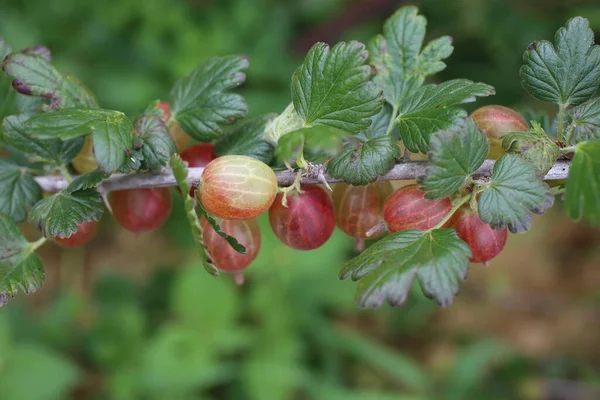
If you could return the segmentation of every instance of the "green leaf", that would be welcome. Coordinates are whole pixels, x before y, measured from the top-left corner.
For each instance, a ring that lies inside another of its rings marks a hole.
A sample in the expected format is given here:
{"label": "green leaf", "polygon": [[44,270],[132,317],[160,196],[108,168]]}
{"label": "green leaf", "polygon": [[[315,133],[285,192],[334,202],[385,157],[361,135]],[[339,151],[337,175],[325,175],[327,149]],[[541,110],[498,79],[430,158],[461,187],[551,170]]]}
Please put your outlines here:
{"label": "green leaf", "polygon": [[13,86],[19,93],[30,96],[37,96],[51,100],[50,108],[67,108],[76,107],[97,108],[96,100],[86,87],[74,77],[59,72],[52,66],[49,60],[39,55],[33,54],[12,53],[8,57],[4,59],[2,66],[5,73],[14,78]]}
{"label": "green leaf", "polygon": [[596,97],[570,110],[569,115],[572,120],[572,126],[573,132],[571,136],[567,137],[571,139],[568,144],[573,145],[582,142],[596,139],[600,139],[600,97]]}
{"label": "green leaf", "polygon": [[515,233],[527,231],[530,226],[532,219],[530,212],[541,214],[554,203],[554,197],[547,184],[542,181],[535,166],[514,155],[504,155],[494,165],[490,183],[484,190],[479,199],[478,208],[480,219],[495,229],[504,229],[507,225],[511,232]]}
{"label": "green leaf", "polygon": [[112,173],[118,170],[128,162],[133,150],[133,124],[122,112],[109,110],[68,108],[37,115],[29,119],[26,124],[34,135],[43,138],[54,138],[71,139],[92,133],[94,154],[100,169],[107,173]]}
{"label": "green leaf", "polygon": [[13,297],[21,290],[27,294],[31,293],[40,288],[44,280],[45,274],[41,260],[34,252],[34,244],[29,243],[24,237],[18,227],[9,216],[0,213],[0,306],[6,303],[9,297]]}
{"label": "green leaf", "polygon": [[135,128],[142,147],[140,150],[142,154],[143,160],[141,164],[141,169],[145,170],[154,171],[164,168],[169,162],[172,155],[177,151],[175,143],[165,124],[159,117],[154,115],[144,114],[137,118],[135,124]]}
{"label": "green leaf", "polygon": [[96,188],[100,183],[110,176],[99,169],[97,169],[78,176],[69,184],[65,190],[66,192],[71,193],[78,191],[92,189]]}
{"label": "green leaf", "polygon": [[190,136],[200,141],[209,142],[220,137],[224,133],[219,125],[230,124],[243,117],[247,114],[247,104],[241,95],[229,92],[245,82],[246,76],[243,71],[247,69],[249,65],[248,59],[242,56],[212,57],[203,62],[188,75],[180,79],[174,86],[171,93],[172,116]]}
{"label": "green leaf", "polygon": [[274,156],[274,147],[265,137],[267,126],[273,118],[275,114],[270,114],[251,119],[244,122],[232,132],[221,138],[215,145],[215,153],[219,156],[230,154],[239,155],[243,155],[255,158],[268,164],[271,162]]}
{"label": "green leaf", "polygon": [[587,19],[580,17],[576,17],[569,20],[566,25],[558,30],[555,36],[555,46],[544,40],[531,43],[523,55],[523,64],[520,71],[523,86],[530,94],[542,101],[559,104],[564,106],[580,104],[590,99],[596,91],[600,82],[600,46],[594,44],[594,34],[590,27]]}
{"label": "green leaf", "polygon": [[363,44],[355,41],[347,43],[343,42],[337,44],[331,49],[326,43],[317,43],[309,51],[304,61],[295,72],[292,79],[292,96],[295,109],[298,114],[304,121],[306,126],[312,126],[323,125],[355,133],[365,129],[370,125],[370,118],[380,111],[383,99],[381,92],[374,83],[369,80],[371,73],[370,67],[365,64],[368,54]]}
{"label": "green leaf", "polygon": [[453,50],[451,37],[446,36],[433,40],[422,50],[426,29],[426,19],[418,13],[418,8],[410,6],[401,8],[385,22],[382,35],[376,36],[369,44],[370,60],[376,70],[376,74],[373,79],[376,84],[383,89],[387,101],[397,109],[404,98],[412,91],[422,85],[425,77],[432,75],[445,69],[446,64],[442,61],[450,56]]}
{"label": "green leaf", "polygon": [[64,141],[59,139],[42,139],[30,134],[29,128],[25,126],[25,122],[30,118],[25,114],[19,115],[12,115],[5,118],[2,125],[4,129],[4,140],[17,149],[23,152],[31,162],[43,162],[58,165],[68,164],[82,149],[84,142],[84,138],[82,137]]}
{"label": "green leaf", "polygon": [[25,169],[7,160],[0,159],[0,213],[6,214],[16,222],[21,222],[26,219],[28,210],[42,197],[42,191],[32,175],[28,173]]}
{"label": "green leaf", "polygon": [[551,168],[560,155],[560,150],[556,143],[549,138],[537,122],[534,122],[534,129],[530,132],[517,132],[506,134],[503,138],[502,144],[506,152],[510,154],[516,154],[524,160],[534,165],[538,170],[540,176],[543,177]]}
{"label": "green leaf", "polygon": [[483,97],[495,94],[494,87],[481,83],[476,83],[463,79],[447,81],[438,85],[426,85],[408,95],[400,105],[398,116],[396,120],[403,140],[407,148],[412,152],[428,153],[431,134],[437,131],[448,129],[459,124],[466,118],[467,114],[463,109],[453,107],[456,105],[475,101],[477,97]]}
{"label": "green leaf", "polygon": [[357,300],[362,307],[379,307],[386,300],[393,306],[401,306],[407,299],[414,277],[418,279],[423,293],[428,297],[435,300],[439,305],[446,306],[451,304],[459,289],[459,282],[466,278],[471,252],[469,246],[459,239],[454,229],[438,229],[429,231],[406,230],[390,234],[374,244],[345,265],[340,274],[341,280],[350,277],[354,280],[360,279],[357,290]]}
{"label": "green leaf", "polygon": [[212,227],[218,235],[225,239],[235,251],[241,254],[245,255],[247,254],[246,249],[241,243],[239,243],[235,237],[229,235],[221,230],[220,225],[208,212],[209,211],[205,210],[201,203],[197,203],[201,213],[207,220]]}
{"label": "green leaf", "polygon": [[489,151],[489,143],[487,137],[477,126],[473,119],[468,118],[463,125],[451,130],[437,132],[431,136],[429,159],[431,165],[427,167],[424,177],[419,178],[418,181],[421,185],[421,189],[427,192],[425,197],[429,199],[441,199],[459,192],[470,176],[483,164]]}
{"label": "green leaf", "polygon": [[182,195],[184,198],[184,205],[187,217],[197,249],[199,255],[203,266],[208,273],[216,277],[220,275],[216,267],[208,261],[208,255],[202,239],[202,230],[198,216],[195,210],[195,200],[189,195],[190,187],[186,180],[188,175],[187,169],[182,159],[178,154],[174,154],[171,159],[170,164]]}
{"label": "green leaf", "polygon": [[[104,209],[102,200],[98,192],[92,189],[72,191],[67,189],[53,195],[42,200],[35,204],[30,213],[29,220],[39,227],[45,237],[69,237],[77,232],[79,225],[85,222],[98,221],[101,217]],[[77,185],[73,189],[81,185]]]}
{"label": "green leaf", "polygon": [[591,224],[600,225],[600,140],[587,141],[577,145],[568,178],[566,188],[566,198],[565,207],[570,217],[574,219],[582,219]]}
{"label": "green leaf", "polygon": [[275,152],[278,160],[283,162],[290,166],[295,163],[301,168],[307,168],[307,160],[313,162],[323,162],[338,151],[339,144],[342,139],[350,135],[350,133],[338,129],[325,126],[316,126],[314,127],[300,129],[282,136],[279,140]]}

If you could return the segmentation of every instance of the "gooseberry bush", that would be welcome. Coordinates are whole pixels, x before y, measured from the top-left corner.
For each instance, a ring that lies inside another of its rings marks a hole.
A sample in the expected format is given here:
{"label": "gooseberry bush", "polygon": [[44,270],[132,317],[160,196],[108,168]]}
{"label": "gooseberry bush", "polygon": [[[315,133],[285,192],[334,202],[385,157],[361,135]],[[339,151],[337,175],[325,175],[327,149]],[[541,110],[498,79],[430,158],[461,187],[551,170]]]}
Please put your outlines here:
{"label": "gooseberry bush", "polygon": [[[4,151],[0,164],[0,305],[19,292],[31,293],[43,285],[44,269],[36,250],[48,241],[67,247],[84,246],[94,235],[97,223],[107,210],[123,228],[138,233],[158,229],[171,212],[170,186],[178,185],[203,267],[211,274],[232,273],[241,283],[243,271],[260,252],[261,234],[255,218],[266,212],[275,235],[288,247],[310,251],[325,244],[336,227],[357,240],[360,254],[343,266],[338,278],[357,280],[357,299],[360,306],[402,305],[416,279],[424,294],[443,306],[451,304],[471,262],[487,262],[501,252],[509,235],[529,231],[533,216],[552,207],[558,195],[569,217],[600,226],[600,98],[594,97],[600,82],[600,49],[586,19],[577,16],[557,31],[554,42],[534,41],[525,51],[520,74],[523,86],[537,100],[558,106],[552,119],[542,111],[524,114],[502,106],[482,106],[469,116],[462,105],[496,93],[488,84],[459,79],[433,83],[425,82],[443,69],[453,50],[451,37],[445,36],[424,43],[427,22],[414,7],[403,7],[385,22],[382,33],[365,45],[355,41],[314,45],[291,77],[291,103],[279,113],[247,118],[248,105],[236,89],[245,82],[249,59],[236,55],[206,59],[174,85],[167,101],[154,101],[136,118],[102,107],[81,81],[54,68],[49,50],[42,46],[14,51],[2,40],[2,128],[0,137]],[[38,227],[42,238],[29,242],[17,225],[26,221]],[[389,180],[417,180],[394,192]],[[417,153],[426,155],[427,161],[410,160]]]}

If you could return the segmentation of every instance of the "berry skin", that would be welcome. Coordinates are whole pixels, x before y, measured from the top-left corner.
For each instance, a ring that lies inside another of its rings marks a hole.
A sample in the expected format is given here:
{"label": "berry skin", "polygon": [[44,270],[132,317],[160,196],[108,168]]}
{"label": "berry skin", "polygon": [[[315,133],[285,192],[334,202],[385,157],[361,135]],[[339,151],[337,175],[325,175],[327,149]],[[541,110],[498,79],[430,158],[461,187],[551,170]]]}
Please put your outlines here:
{"label": "berry skin", "polygon": [[201,218],[201,224],[203,231],[203,240],[205,245],[214,265],[220,270],[231,272],[239,271],[247,267],[258,255],[261,245],[261,236],[259,226],[255,219],[245,220],[222,220],[220,223],[221,230],[237,239],[246,249],[246,255],[243,255],[234,250],[226,240],[217,234],[205,218]]}
{"label": "berry skin", "polygon": [[[181,153],[181,158],[188,163],[189,168],[196,168],[205,167],[213,160],[217,157],[214,152],[214,145],[211,143],[200,143],[192,146],[188,148]],[[198,186],[192,186],[189,194],[193,197],[196,190]]]}
{"label": "berry skin", "polygon": [[495,230],[485,223],[481,221],[477,213],[471,212],[459,212],[458,218],[454,218],[453,226],[456,228],[458,236],[469,245],[472,251],[472,256],[470,261],[476,263],[485,263],[492,259],[500,253],[506,244],[507,238],[507,229],[499,230]]}
{"label": "berry skin", "polygon": [[84,145],[79,153],[72,161],[73,168],[79,173],[84,174],[98,168],[97,162],[94,155],[93,150],[93,145],[92,136],[90,135],[85,138]]}
{"label": "berry skin", "polygon": [[[364,239],[369,237],[365,233],[382,221],[382,213],[383,205],[386,199],[393,191],[392,185],[387,181],[382,181],[369,184],[365,186],[354,186],[346,184],[337,183],[333,191],[333,200],[336,211],[336,218],[337,226],[344,232],[351,237]],[[374,238],[379,236],[385,232],[382,231],[368,238]]]}
{"label": "berry skin", "polygon": [[446,198],[436,201],[425,199],[424,196],[425,192],[418,189],[417,185],[412,184],[399,189],[387,198],[383,207],[383,217],[390,232],[396,232],[401,230],[414,229],[424,231],[432,228],[442,221],[452,208],[452,203],[450,199]]}
{"label": "berry skin", "polygon": [[272,169],[262,162],[251,157],[234,155],[227,155],[217,158],[208,164],[202,174],[200,188],[198,192],[198,199],[207,211],[218,218],[227,219],[251,219],[257,217],[268,209],[274,201],[277,191],[277,179]]}
{"label": "berry skin", "polygon": [[73,248],[79,247],[84,245],[88,242],[95,236],[97,228],[97,221],[93,221],[89,222],[84,222],[78,225],[78,230],[73,234],[69,237],[64,238],[54,237],[53,240],[60,245],[64,247]]}
{"label": "berry skin", "polygon": [[110,193],[109,201],[111,206],[114,217],[121,226],[127,230],[136,233],[153,231],[159,228],[169,216],[172,205],[171,195],[168,188],[148,188],[144,189],[136,189],[116,191]]}
{"label": "berry skin", "polygon": [[289,247],[298,250],[313,250],[323,245],[331,236],[335,228],[335,213],[333,203],[327,192],[320,187],[313,185],[309,186],[302,186],[302,193],[287,196],[287,207],[282,205],[283,194],[279,193],[269,211],[269,220],[274,233],[280,240]]}
{"label": "berry skin", "polygon": [[490,143],[490,150],[488,158],[496,160],[505,153],[502,146],[502,138],[506,133],[515,132],[529,132],[529,126],[521,114],[509,108],[496,105],[491,105],[482,107],[474,111],[471,116],[474,120],[480,129],[484,131],[489,139]]}
{"label": "berry skin", "polygon": [[180,154],[187,146],[188,148],[191,138],[183,129],[178,123],[173,120],[171,120],[172,112],[170,104],[167,102],[161,102],[155,107],[162,112],[161,119],[168,127],[168,129],[176,145],[177,150]]}

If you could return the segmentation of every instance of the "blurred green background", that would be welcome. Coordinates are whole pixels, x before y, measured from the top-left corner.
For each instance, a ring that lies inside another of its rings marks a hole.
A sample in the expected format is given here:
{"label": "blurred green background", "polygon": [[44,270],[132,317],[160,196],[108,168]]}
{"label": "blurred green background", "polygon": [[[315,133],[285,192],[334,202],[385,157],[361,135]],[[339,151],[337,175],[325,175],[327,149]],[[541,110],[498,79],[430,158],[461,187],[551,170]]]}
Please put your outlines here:
{"label": "blurred green background", "polygon": [[[216,281],[200,268],[177,195],[173,211],[168,223],[159,232],[136,236],[121,229],[109,218],[103,219],[99,235],[83,250],[63,250],[49,243],[41,252],[47,268],[47,282],[38,294],[14,300],[0,310],[0,400],[106,399],[359,400],[599,399],[600,391],[600,231],[568,221],[558,207],[536,220],[532,232],[511,236],[504,252],[486,267],[475,264],[453,307],[440,310],[416,290],[406,305],[399,309],[359,310],[353,301],[354,283],[337,281],[337,273],[344,262],[355,254],[353,242],[338,231],[325,246],[313,252],[293,252],[277,242],[265,219],[261,220],[263,244],[259,257],[248,270],[246,285],[237,288],[227,275]],[[528,97],[520,85],[518,71],[524,48],[535,39],[552,39],[557,28],[576,15],[588,17],[595,32],[600,32],[600,4],[592,0],[424,0],[420,1],[366,0],[109,0],[103,2],[75,0],[2,0],[0,7],[0,34],[16,49],[43,43],[52,49],[56,67],[77,76],[95,92],[104,108],[119,109],[132,115],[141,112],[153,99],[166,98],[172,83],[206,57],[236,53],[248,54],[251,62],[247,84],[242,88],[252,115],[281,111],[288,104],[290,76],[310,46],[320,40],[331,43],[349,38],[365,41],[381,30],[382,21],[401,5],[416,4],[428,19],[428,36],[452,35],[456,49],[445,71],[435,79],[466,78],[495,85],[498,94],[476,104],[495,103],[519,108],[546,107]]]}

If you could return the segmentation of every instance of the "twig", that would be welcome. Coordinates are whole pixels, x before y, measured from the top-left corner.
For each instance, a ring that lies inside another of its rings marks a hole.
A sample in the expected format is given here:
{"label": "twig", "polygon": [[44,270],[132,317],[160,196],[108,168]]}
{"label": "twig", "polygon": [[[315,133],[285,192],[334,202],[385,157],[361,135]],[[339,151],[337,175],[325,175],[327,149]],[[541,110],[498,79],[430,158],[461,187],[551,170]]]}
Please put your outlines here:
{"label": "twig", "polygon": [[[99,188],[100,192],[109,192],[117,190],[144,188],[176,186],[176,182],[171,170],[167,168],[159,172],[147,173],[138,173],[129,175],[115,174],[100,184]],[[389,172],[379,178],[379,180],[410,180],[424,175],[429,163],[425,161],[412,161],[395,165]],[[56,192],[65,188],[69,184],[62,176],[41,176],[35,178],[37,182],[45,192]],[[570,160],[558,160],[543,179],[550,180],[564,179],[568,176],[570,165]],[[292,171],[281,171],[276,173],[279,185],[290,186],[296,178],[296,173]],[[478,179],[490,176],[494,161],[486,160],[482,166],[475,172],[474,177]],[[191,185],[198,185],[204,168],[190,168],[187,180]],[[316,184],[323,183],[317,177],[302,177],[301,184]],[[326,181],[330,183],[340,182],[342,179],[336,179],[325,174]]]}

